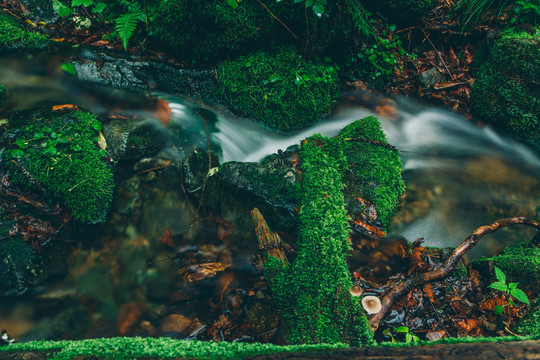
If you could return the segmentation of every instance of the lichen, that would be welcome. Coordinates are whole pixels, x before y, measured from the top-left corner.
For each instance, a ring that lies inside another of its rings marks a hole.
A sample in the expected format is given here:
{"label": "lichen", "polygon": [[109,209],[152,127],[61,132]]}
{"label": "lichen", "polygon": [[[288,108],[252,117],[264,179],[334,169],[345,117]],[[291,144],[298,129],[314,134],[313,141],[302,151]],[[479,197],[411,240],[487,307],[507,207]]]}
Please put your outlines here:
{"label": "lichen", "polygon": [[93,223],[103,220],[112,200],[114,184],[112,170],[105,164],[103,151],[100,150],[96,142],[98,133],[95,128],[101,126],[95,115],[79,110],[61,114],[42,112],[29,117],[23,115],[15,116],[10,120],[12,127],[8,136],[10,143],[3,156],[3,166],[7,168],[10,177],[13,182],[43,193],[64,203],[73,213],[75,219],[84,222]]}
{"label": "lichen", "polygon": [[285,48],[275,53],[259,52],[230,61],[222,62],[217,69],[217,75],[220,93],[218,95],[234,112],[254,119],[276,129],[291,129],[303,127],[315,121],[328,114],[339,93],[337,82],[337,71],[330,61],[326,63],[316,63],[305,60],[291,48]]}
{"label": "lichen", "polygon": [[40,48],[48,45],[49,39],[40,34],[25,30],[16,20],[11,17],[0,12],[0,50],[18,48],[23,46],[26,48]]}
{"label": "lichen", "polygon": [[474,113],[492,123],[499,128],[516,136],[528,139],[540,146],[540,43],[538,35],[531,35],[525,32],[518,32],[510,30],[502,33],[500,38],[491,50],[488,60],[483,65],[471,90],[471,106]]}

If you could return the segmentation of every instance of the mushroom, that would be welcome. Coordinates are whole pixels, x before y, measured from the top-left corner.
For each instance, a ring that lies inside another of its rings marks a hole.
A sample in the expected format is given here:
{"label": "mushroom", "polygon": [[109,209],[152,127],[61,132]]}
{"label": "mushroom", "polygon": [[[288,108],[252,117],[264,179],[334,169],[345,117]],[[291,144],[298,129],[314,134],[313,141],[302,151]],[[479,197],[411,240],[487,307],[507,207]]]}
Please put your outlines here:
{"label": "mushroom", "polygon": [[352,296],[361,296],[363,292],[362,288],[358,285],[355,285],[351,286],[349,291]]}
{"label": "mushroom", "polygon": [[382,305],[380,300],[378,297],[374,296],[365,296],[362,300],[362,305],[368,314],[375,314],[382,310]]}

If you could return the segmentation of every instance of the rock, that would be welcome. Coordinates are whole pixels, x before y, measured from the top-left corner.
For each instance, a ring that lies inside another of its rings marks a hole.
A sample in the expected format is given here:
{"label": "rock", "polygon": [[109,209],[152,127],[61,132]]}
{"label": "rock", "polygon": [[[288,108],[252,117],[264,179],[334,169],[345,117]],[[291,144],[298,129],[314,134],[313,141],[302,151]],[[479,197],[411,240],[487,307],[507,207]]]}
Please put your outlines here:
{"label": "rock", "polygon": [[179,337],[184,337],[189,335],[189,329],[192,323],[192,320],[182,315],[178,314],[170,314],[164,318],[161,322],[160,327],[160,331],[161,335],[164,335],[173,333],[177,333]]}
{"label": "rock", "polygon": [[505,31],[501,35],[498,41],[491,49],[488,59],[481,67],[471,91],[471,108],[474,114],[492,123],[497,127],[515,136],[527,139],[540,146],[540,97],[540,37],[536,35],[531,35],[524,31],[519,32]]}
{"label": "rock", "polygon": [[445,77],[437,68],[433,67],[429,69],[422,72],[419,76],[418,80],[421,85],[425,88],[429,89],[433,89],[435,84],[438,83],[446,81]]}

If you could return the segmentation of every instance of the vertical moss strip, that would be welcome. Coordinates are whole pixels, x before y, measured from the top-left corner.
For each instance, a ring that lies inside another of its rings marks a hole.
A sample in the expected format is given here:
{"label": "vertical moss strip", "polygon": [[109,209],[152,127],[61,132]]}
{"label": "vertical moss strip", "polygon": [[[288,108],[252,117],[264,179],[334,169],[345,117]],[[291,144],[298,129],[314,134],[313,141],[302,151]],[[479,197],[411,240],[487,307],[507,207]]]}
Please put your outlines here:
{"label": "vertical moss strip", "polygon": [[306,140],[299,151],[302,162],[303,179],[299,195],[300,210],[299,215],[298,256],[294,264],[284,267],[278,260],[265,263],[265,269],[268,280],[289,327],[291,344],[344,342],[356,345],[366,345],[371,343],[373,335],[358,300],[350,295],[348,290],[352,284],[346,260],[350,247],[348,237],[348,217],[344,207],[342,173],[346,164],[343,152],[337,144],[339,139],[324,138],[319,135],[314,135]]}

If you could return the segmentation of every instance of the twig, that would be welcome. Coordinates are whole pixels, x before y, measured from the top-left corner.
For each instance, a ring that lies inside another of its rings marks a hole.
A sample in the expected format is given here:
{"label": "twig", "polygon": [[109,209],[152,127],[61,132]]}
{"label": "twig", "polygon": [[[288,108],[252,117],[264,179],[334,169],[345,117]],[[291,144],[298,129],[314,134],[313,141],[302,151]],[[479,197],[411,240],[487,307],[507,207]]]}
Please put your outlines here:
{"label": "twig", "polygon": [[263,3],[259,0],[257,0],[269,13],[272,17],[276,19],[279,23],[283,25],[288,32],[292,34],[294,38],[300,40],[305,41],[307,40],[302,39],[292,32],[292,30],[281,20],[273,14],[269,8]]}
{"label": "twig", "polygon": [[490,225],[481,226],[470,235],[457,247],[454,250],[442,265],[437,269],[421,274],[416,275],[409,277],[404,281],[398,284],[388,293],[382,298],[382,308],[380,312],[376,314],[370,319],[369,324],[374,331],[378,329],[380,322],[391,307],[395,300],[407,293],[415,287],[420,284],[442,279],[455,269],[466,252],[473,248],[479,240],[485,235],[496,231],[503,227],[520,224],[528,225],[540,230],[540,222],[524,217],[515,217],[498,220]]}
{"label": "twig", "polygon": [[434,45],[429,38],[428,34],[423,30],[425,29],[421,29],[425,37],[429,42],[437,54],[439,58],[443,64],[446,70],[452,79],[453,80],[455,80],[455,78],[453,74],[451,73],[442,57],[440,53]]}

